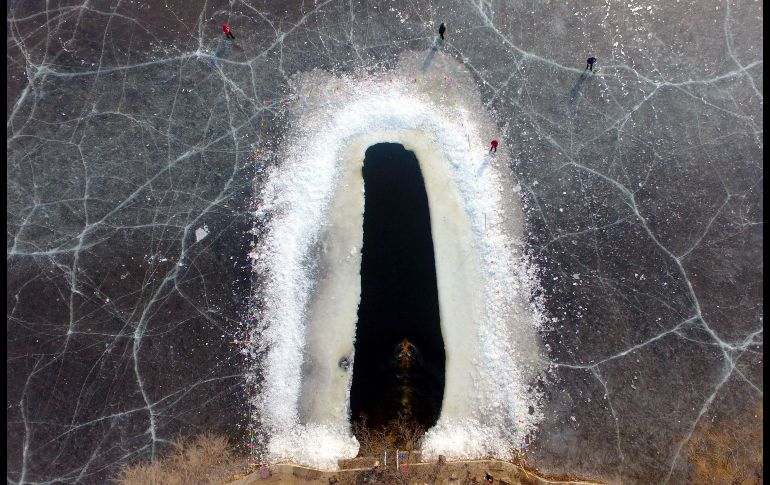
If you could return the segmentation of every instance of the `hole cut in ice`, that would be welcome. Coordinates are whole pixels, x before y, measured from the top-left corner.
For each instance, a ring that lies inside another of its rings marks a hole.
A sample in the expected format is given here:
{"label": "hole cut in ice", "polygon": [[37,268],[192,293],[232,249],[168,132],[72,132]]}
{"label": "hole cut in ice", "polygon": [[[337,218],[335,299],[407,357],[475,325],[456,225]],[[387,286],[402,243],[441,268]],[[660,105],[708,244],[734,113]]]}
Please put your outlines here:
{"label": "hole cut in ice", "polygon": [[440,325],[437,283],[428,199],[420,166],[414,153],[395,143],[379,143],[368,148],[365,154],[363,173],[365,197],[361,270],[361,298],[356,329],[355,354],[350,402],[353,421],[366,417],[367,427],[378,428],[395,419],[401,414],[428,429],[435,424],[440,414],[444,385],[445,350]]}

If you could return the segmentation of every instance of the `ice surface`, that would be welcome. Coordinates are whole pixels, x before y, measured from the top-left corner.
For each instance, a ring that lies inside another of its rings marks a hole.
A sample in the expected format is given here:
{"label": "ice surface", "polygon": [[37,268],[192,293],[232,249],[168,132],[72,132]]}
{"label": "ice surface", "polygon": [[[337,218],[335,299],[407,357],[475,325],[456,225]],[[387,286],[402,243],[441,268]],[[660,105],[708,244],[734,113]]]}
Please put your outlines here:
{"label": "ice surface", "polygon": [[[718,462],[711,453],[727,452],[738,470],[755,471],[757,444],[743,431],[762,427],[763,373],[763,64],[762,1],[608,2],[458,2],[346,1],[241,3],[212,1],[112,2],[7,2],[7,483],[104,483],[123,465],[158,456],[178,433],[222,432],[246,444],[253,385],[265,377],[250,372],[242,341],[264,307],[249,307],[268,282],[251,272],[250,248],[264,242],[266,225],[251,226],[252,205],[266,199],[265,175],[284,161],[276,156],[295,120],[289,116],[300,93],[296,73],[331,72],[350,80],[395,69],[399,59],[413,52],[419,73],[443,76],[442,55],[452,57],[472,73],[474,87],[496,126],[482,133],[480,151],[494,135],[514,172],[509,187],[524,199],[522,245],[511,251],[532,256],[548,321],[536,335],[542,342],[541,361],[551,369],[541,383],[540,419],[526,446],[526,461],[547,473],[580,475],[613,483],[698,483],[704,465]],[[234,27],[235,43],[222,39],[222,22]],[[593,75],[582,72],[589,55],[598,57]],[[514,231],[516,217],[510,210],[499,217]],[[447,24],[446,42],[435,41],[439,23]],[[210,234],[198,241],[195,231],[206,225]],[[290,434],[282,447],[296,450]],[[483,164],[474,173],[487,177]]]}

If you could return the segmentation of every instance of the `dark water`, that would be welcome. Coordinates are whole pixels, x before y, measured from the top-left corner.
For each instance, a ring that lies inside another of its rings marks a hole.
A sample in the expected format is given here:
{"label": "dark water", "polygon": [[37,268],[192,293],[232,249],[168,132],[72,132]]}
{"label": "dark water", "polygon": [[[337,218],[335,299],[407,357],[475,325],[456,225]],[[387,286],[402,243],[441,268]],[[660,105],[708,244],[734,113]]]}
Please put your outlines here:
{"label": "dark water", "polygon": [[362,290],[356,337],[354,369],[351,397],[352,418],[356,420],[366,414],[369,426],[376,427],[396,417],[399,412],[408,413],[426,427],[433,425],[439,416],[443,396],[445,351],[440,326],[436,277],[428,201],[420,168],[413,152],[406,151],[402,145],[382,143],[372,146],[366,151],[363,170],[365,190],[362,261]]}

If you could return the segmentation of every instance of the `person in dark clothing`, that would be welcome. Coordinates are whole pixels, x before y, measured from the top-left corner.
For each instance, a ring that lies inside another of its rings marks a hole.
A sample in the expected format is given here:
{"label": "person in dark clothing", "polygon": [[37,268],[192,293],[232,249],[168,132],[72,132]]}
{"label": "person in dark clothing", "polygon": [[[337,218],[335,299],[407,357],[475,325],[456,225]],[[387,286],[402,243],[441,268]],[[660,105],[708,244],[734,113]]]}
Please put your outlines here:
{"label": "person in dark clothing", "polygon": [[224,23],[222,28],[224,33],[227,38],[234,40],[235,38],[230,27],[225,23]]}
{"label": "person in dark clothing", "polygon": [[444,40],[444,34],[446,30],[446,27],[444,23],[441,23],[441,24],[438,31],[442,40]]}
{"label": "person in dark clothing", "polygon": [[494,151],[496,154],[498,143],[499,143],[497,139],[493,139],[491,142],[491,146],[489,151],[492,152]]}
{"label": "person in dark clothing", "polygon": [[587,64],[585,69],[589,69],[591,72],[596,59],[596,58],[592,56],[587,59]]}
{"label": "person in dark clothing", "polygon": [[494,482],[494,478],[488,473],[485,473],[485,483],[490,484],[491,484]]}

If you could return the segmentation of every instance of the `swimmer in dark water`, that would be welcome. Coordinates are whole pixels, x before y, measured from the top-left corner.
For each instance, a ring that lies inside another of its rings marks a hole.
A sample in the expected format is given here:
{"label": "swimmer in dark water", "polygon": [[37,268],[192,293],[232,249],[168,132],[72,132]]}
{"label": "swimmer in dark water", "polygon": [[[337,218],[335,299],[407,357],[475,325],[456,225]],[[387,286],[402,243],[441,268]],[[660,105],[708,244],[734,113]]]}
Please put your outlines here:
{"label": "swimmer in dark water", "polygon": [[399,345],[399,349],[397,355],[399,362],[399,366],[403,369],[407,369],[410,367],[413,357],[414,345],[412,344],[405,338]]}

